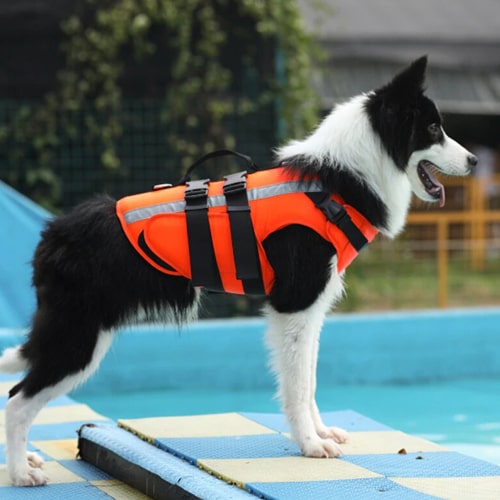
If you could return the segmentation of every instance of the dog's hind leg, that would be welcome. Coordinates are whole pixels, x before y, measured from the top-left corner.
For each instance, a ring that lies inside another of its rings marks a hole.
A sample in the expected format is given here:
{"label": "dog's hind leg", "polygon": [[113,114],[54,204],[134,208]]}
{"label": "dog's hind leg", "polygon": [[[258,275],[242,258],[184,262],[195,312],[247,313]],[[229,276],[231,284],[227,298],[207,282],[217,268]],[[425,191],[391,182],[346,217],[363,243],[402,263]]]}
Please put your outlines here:
{"label": "dog's hind leg", "polygon": [[[95,371],[111,344],[112,334],[109,330],[97,334],[91,343],[88,334],[85,338],[90,345],[80,346],[71,335],[60,338],[59,346],[50,345],[50,341],[43,346],[39,344],[40,339],[33,330],[31,340],[36,339],[37,355],[31,360],[27,357],[30,368],[24,379],[11,390],[6,408],[6,448],[8,471],[12,482],[19,486],[33,486],[46,484],[48,479],[42,471],[43,460],[35,453],[27,452],[28,431],[36,416],[48,401],[68,392],[88,378]],[[30,341],[22,347],[29,353]],[[71,339],[76,344],[71,347]],[[52,355],[49,347],[53,347]],[[87,352],[91,356],[84,356]]]}

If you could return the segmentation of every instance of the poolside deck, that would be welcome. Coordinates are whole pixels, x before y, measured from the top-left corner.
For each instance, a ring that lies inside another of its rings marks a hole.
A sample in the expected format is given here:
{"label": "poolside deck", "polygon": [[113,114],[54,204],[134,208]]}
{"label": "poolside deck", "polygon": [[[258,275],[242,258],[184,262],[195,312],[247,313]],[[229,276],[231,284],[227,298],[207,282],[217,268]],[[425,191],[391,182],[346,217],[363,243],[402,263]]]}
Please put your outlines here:
{"label": "poolside deck", "polygon": [[54,499],[69,498],[73,500],[113,498],[119,500],[149,498],[124,483],[116,480],[108,474],[77,458],[77,431],[82,425],[90,423],[101,425],[114,425],[113,422],[95,412],[86,405],[79,404],[67,397],[62,397],[55,400],[38,415],[29,437],[29,449],[40,453],[46,462],[44,467],[51,481],[49,485],[39,488],[20,488],[12,487],[8,477],[5,462],[5,407],[8,391],[14,384],[14,377],[0,375],[0,499],[10,500],[27,499]]}
{"label": "poolside deck", "polygon": [[[334,422],[352,432],[350,442],[344,446],[345,456],[338,460],[316,460],[301,458],[293,442],[289,440],[285,423],[280,415],[236,413],[189,417],[170,417],[121,421],[119,425],[66,397],[55,400],[41,412],[30,434],[30,449],[40,451],[46,461],[45,468],[51,479],[50,485],[40,488],[13,488],[6,474],[3,429],[0,435],[0,498],[11,499],[62,498],[69,495],[74,499],[110,498],[125,499],[155,498],[249,499],[257,497],[279,499],[357,498],[414,499],[447,498],[455,500],[497,500],[500,489],[500,466],[449,451],[431,442],[393,430],[353,411],[333,412],[324,415],[326,422]],[[0,377],[0,407],[4,408],[13,378]],[[0,408],[0,427],[4,421],[4,410]],[[79,445],[81,454],[86,461],[76,458]]]}

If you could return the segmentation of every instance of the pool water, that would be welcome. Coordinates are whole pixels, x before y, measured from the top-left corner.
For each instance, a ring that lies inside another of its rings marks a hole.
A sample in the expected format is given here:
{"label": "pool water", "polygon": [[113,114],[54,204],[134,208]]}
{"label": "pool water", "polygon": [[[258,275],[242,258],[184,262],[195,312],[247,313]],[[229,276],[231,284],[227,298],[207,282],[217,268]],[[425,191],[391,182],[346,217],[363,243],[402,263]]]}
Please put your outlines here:
{"label": "pool water", "polygon": [[[393,428],[431,440],[444,446],[500,465],[500,379],[468,379],[452,381],[417,384],[367,385],[334,385],[320,387],[317,399],[321,410],[326,411],[353,409]],[[274,398],[271,390],[226,390],[162,390],[127,393],[114,392],[112,398],[108,395],[82,395],[77,397],[97,411],[113,419],[126,418],[137,418],[172,415],[186,415],[240,411],[276,413],[280,411],[278,403]]]}
{"label": "pool water", "polygon": [[[318,404],[322,411],[351,409],[399,430],[424,437],[447,447],[500,464],[500,308],[368,314],[334,315],[326,320],[322,332],[318,368]],[[245,411],[277,413],[280,407],[273,397],[274,380],[268,369],[264,338],[266,323],[262,319],[198,321],[182,331],[151,325],[129,329],[118,336],[95,377],[72,395],[75,399],[83,401],[101,413],[114,419]]]}

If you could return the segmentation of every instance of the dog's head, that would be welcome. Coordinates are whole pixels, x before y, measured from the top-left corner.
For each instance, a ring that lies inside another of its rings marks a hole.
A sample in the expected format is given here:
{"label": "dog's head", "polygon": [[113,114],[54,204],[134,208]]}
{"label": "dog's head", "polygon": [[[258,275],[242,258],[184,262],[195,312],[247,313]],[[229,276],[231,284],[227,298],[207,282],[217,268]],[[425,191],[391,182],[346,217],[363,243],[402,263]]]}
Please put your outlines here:
{"label": "dog's head", "polygon": [[443,207],[445,199],[444,187],[436,178],[434,171],[449,175],[468,175],[477,162],[477,158],[454,140],[447,136],[443,128],[441,116],[434,102],[424,94],[424,86],[427,57],[422,57],[395,76],[391,82],[369,94],[366,104],[372,126],[381,138],[382,142],[398,169],[403,170],[408,176],[413,192],[421,199],[427,201],[439,201]]}

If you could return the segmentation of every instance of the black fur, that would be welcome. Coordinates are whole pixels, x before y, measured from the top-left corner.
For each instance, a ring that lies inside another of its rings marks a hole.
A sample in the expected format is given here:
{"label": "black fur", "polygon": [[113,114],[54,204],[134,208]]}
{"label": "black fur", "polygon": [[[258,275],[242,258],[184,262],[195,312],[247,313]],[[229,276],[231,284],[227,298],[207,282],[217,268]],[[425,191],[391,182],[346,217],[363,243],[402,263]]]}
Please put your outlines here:
{"label": "black fur", "polygon": [[290,313],[304,310],[313,304],[324,289],[331,275],[330,262],[336,251],[330,243],[326,241],[313,230],[299,225],[292,225],[270,235],[263,243],[269,261],[275,272],[275,282],[269,298],[271,304],[279,313]]}
{"label": "black fur", "polygon": [[[139,312],[145,314],[145,319],[157,319],[166,313],[180,324],[186,319],[186,312],[196,303],[196,292],[189,280],[164,274],[149,265],[132,247],[123,233],[115,212],[115,200],[102,196],[81,204],[69,213],[50,222],[43,234],[34,259],[34,285],[36,289],[38,306],[28,340],[21,349],[30,367],[25,379],[11,391],[12,396],[22,388],[26,396],[32,396],[45,387],[56,384],[66,376],[80,371],[90,362],[100,332],[125,324]],[[324,289],[331,275],[330,262],[336,250],[312,230],[301,226],[290,226],[269,236],[263,244],[275,274],[275,284],[267,300],[279,312],[288,313],[303,310],[312,305]],[[435,106],[422,94],[426,60],[422,57],[388,84],[372,94],[366,106],[373,127],[400,169],[414,149],[427,146],[432,139],[426,125],[441,122]],[[321,165],[301,156],[286,159],[285,164],[292,170],[300,173],[303,179],[316,175],[328,192],[340,194],[345,202],[353,206],[375,226],[383,229],[387,221],[387,210],[382,200],[367,184],[341,166]],[[423,135],[415,131],[424,129]]]}
{"label": "black fur", "polygon": [[[138,316],[147,320],[172,320],[182,324],[197,305],[198,294],[189,279],[164,274],[146,262],[129,242],[115,213],[115,201],[104,195],[79,205],[67,215],[57,218],[47,225],[35,254],[33,283],[37,294],[37,307],[28,341],[19,349],[9,350],[2,362],[8,370],[28,368],[25,378],[11,391],[7,409],[9,472],[13,481],[20,485],[43,485],[47,479],[39,469],[40,458],[24,454],[30,420],[49,398],[68,390],[70,385],[84,380],[98,364],[111,340],[103,332],[135,320]],[[320,422],[314,405],[315,377],[311,372],[316,362],[320,323],[334,299],[342,293],[341,279],[333,280],[332,260],[337,250],[313,230],[299,225],[290,225],[271,234],[262,244],[275,274],[275,281],[269,295],[271,326],[268,340],[272,351],[272,367],[277,373],[283,407],[292,431],[304,455],[314,457],[334,457],[341,453],[338,443],[345,442],[346,432],[335,428],[329,429]],[[341,196],[345,202],[355,208],[374,226],[392,236],[401,231],[418,167],[413,163],[407,180],[402,173],[412,153],[444,141],[439,112],[431,101],[422,94],[427,58],[421,58],[395,77],[390,83],[368,95],[361,108],[358,101],[352,102],[354,112],[367,114],[370,126],[364,119],[354,147],[358,147],[372,131],[375,136],[367,143],[378,167],[393,169],[373,179],[363,180],[363,168],[369,169],[372,165],[327,164],[322,158],[327,145],[320,151],[297,148],[293,143],[286,158],[286,146],[279,155],[279,161],[306,182],[313,178],[321,182],[324,190]],[[303,311],[302,322],[285,314]],[[394,176],[399,183],[389,184],[385,174]],[[317,301],[328,285],[330,289],[323,300]],[[470,154],[467,160],[472,166],[478,160]],[[175,244],[175,235],[163,235]],[[381,154],[380,143],[385,147],[387,154]],[[339,130],[335,126],[326,132],[335,133]],[[370,162],[369,152],[361,161]],[[57,385],[71,374],[76,376]],[[320,136],[321,140],[329,140],[330,135]],[[391,167],[387,153],[396,165]],[[455,143],[463,154],[468,152]],[[339,154],[347,164],[349,158]],[[403,191],[394,193],[394,187]]]}
{"label": "black fur", "polygon": [[187,311],[195,303],[195,291],[188,279],[169,276],[154,269],[134,250],[124,235],[115,213],[115,202],[106,195],[83,203],[66,215],[55,219],[48,224],[34,257],[34,274],[33,281],[37,294],[37,309],[28,341],[22,348],[23,356],[29,361],[30,369],[25,379],[13,389],[12,396],[22,387],[27,396],[33,395],[43,388],[58,382],[68,375],[83,369],[91,360],[99,332],[124,324],[140,311],[152,319],[164,314],[167,309],[176,322],[183,323]]}
{"label": "black fur", "polygon": [[428,126],[435,124],[441,127],[442,119],[434,103],[423,94],[427,58],[423,57],[417,60],[386,85],[374,91],[370,96],[365,106],[373,128],[380,138],[385,148],[398,167],[404,171],[412,152],[425,149],[434,143],[441,142],[443,138],[442,134],[437,135],[432,133]]}
{"label": "black fur", "polygon": [[[180,324],[184,322],[186,313],[195,303],[195,291],[189,280],[164,274],[150,266],[133,248],[125,237],[115,213],[115,201],[105,195],[82,203],[67,214],[51,221],[43,233],[41,241],[35,253],[33,282],[37,293],[37,308],[28,340],[22,347],[22,356],[28,360],[30,368],[24,380],[10,391],[13,397],[21,388],[28,397],[83,369],[89,364],[100,332],[126,323],[139,312],[152,319],[170,319],[171,315]],[[275,271],[276,283],[269,297],[270,304],[279,312],[297,312],[312,305],[324,288],[330,276],[330,261],[336,250],[311,229],[300,226],[291,226],[268,237],[264,243],[269,260]],[[289,265],[290,261],[294,263],[292,273]]]}
{"label": "black fur", "polygon": [[300,174],[303,179],[316,177],[321,183],[325,190],[331,193],[340,195],[345,202],[354,207],[373,225],[377,227],[385,227],[387,218],[386,206],[377,194],[365,183],[359,178],[340,165],[335,165],[315,163],[311,163],[310,159],[304,156],[296,156],[284,160],[283,164],[287,166],[292,172]]}

